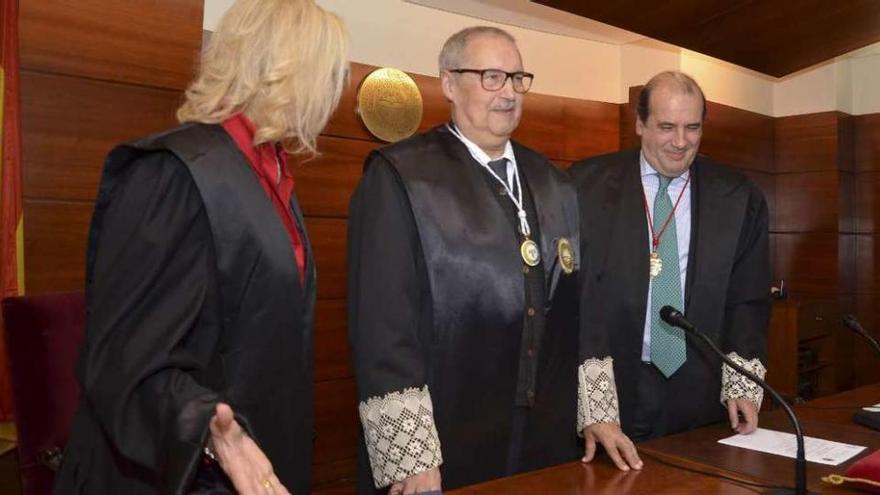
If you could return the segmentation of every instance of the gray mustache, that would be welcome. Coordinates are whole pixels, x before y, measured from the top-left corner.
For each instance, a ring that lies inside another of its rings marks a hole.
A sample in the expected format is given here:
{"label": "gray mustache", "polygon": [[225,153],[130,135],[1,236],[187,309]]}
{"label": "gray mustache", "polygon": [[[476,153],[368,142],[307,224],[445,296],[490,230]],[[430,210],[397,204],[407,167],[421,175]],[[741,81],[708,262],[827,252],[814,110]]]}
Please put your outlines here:
{"label": "gray mustache", "polygon": [[492,107],[491,106],[491,110],[502,111],[506,111],[513,110],[515,107],[515,102],[512,101],[508,104],[506,104],[496,105]]}

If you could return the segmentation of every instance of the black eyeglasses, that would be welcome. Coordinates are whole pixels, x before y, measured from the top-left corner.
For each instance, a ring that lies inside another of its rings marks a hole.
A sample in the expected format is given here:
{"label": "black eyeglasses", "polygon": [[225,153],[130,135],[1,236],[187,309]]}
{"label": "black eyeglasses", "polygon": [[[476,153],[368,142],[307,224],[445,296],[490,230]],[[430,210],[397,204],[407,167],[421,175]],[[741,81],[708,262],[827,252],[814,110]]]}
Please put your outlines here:
{"label": "black eyeglasses", "polygon": [[452,69],[448,72],[459,73],[468,73],[479,74],[481,79],[481,83],[484,90],[491,91],[497,91],[502,89],[508,78],[512,81],[513,90],[518,93],[523,94],[529,91],[534,77],[531,73],[519,71],[517,72],[507,72],[496,69],[485,69],[481,70],[475,69]]}

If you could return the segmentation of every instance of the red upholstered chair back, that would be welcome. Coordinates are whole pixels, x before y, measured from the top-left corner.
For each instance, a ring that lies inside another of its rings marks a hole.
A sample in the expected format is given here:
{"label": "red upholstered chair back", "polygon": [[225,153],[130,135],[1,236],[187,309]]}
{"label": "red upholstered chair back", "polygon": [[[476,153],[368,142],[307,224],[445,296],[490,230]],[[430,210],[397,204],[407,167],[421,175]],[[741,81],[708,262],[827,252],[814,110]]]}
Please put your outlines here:
{"label": "red upholstered chair back", "polygon": [[85,299],[82,292],[25,297],[3,298],[2,307],[11,371],[15,417],[17,425],[19,466],[22,487],[24,495],[42,495],[51,492],[54,473],[50,466],[54,462],[52,451],[60,452],[66,443],[74,413],[78,404],[80,392],[74,370],[84,334],[85,318]]}

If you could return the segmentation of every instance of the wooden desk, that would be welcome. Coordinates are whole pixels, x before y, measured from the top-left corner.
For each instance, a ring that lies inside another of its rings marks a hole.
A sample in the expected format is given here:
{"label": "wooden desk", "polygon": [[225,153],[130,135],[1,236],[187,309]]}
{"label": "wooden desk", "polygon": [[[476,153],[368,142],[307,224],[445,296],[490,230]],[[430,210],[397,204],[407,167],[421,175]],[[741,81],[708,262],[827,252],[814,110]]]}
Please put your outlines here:
{"label": "wooden desk", "polygon": [[520,495],[548,494],[561,495],[576,495],[583,494],[598,495],[653,494],[664,495],[697,493],[730,495],[753,494],[760,491],[746,486],[668,466],[650,458],[642,457],[646,467],[641,471],[621,472],[610,460],[603,456],[586,465],[576,462],[445,492],[450,495],[487,495],[491,494]]}
{"label": "wooden desk", "polygon": [[[673,462],[684,459],[723,474],[731,474],[773,485],[794,486],[794,464],[792,459],[718,444],[717,440],[732,435],[728,425],[720,424],[645,442],[639,445],[639,450]],[[846,463],[834,467],[807,462],[807,483],[810,490],[822,493],[853,493],[821,482],[821,477],[833,473],[842,473],[850,464],[880,448],[880,433],[854,423],[851,418],[859,406],[880,402],[880,385],[875,384],[813,401],[795,408],[805,435],[849,443],[868,446],[865,451]],[[761,415],[760,426],[771,429],[794,432],[783,410],[775,410]]]}
{"label": "wooden desk", "polygon": [[[687,493],[718,494],[762,493],[762,489],[744,485],[664,464],[669,462],[703,472],[714,473],[768,485],[793,486],[794,464],[792,459],[721,445],[716,441],[732,434],[727,424],[720,424],[638,444],[645,466],[641,472],[621,472],[604,456],[588,465],[572,463],[446,492],[453,495],[553,493],[563,495],[592,494],[604,495],[631,494],[678,494]],[[821,477],[830,473],[842,473],[851,463],[880,448],[880,433],[851,422],[857,407],[880,402],[880,383],[816,400],[796,408],[806,435],[868,446],[863,453],[841,466],[827,466],[811,463],[807,465],[808,486],[811,491],[830,494],[857,493],[852,491],[823,483]],[[775,410],[761,415],[761,426],[782,431],[792,431],[783,411]]]}

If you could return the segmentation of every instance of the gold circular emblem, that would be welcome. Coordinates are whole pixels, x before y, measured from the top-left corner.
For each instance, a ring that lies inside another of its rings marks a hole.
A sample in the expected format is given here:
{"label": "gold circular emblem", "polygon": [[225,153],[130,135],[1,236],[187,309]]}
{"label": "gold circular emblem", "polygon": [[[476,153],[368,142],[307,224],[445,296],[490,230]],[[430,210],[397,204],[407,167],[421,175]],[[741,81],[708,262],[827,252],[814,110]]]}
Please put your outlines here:
{"label": "gold circular emblem", "polygon": [[524,262],[528,265],[533,267],[538,265],[540,261],[540,251],[536,243],[530,239],[525,239],[521,245],[521,255]]}
{"label": "gold circular emblem", "polygon": [[375,137],[387,142],[395,142],[415,134],[421,122],[423,113],[423,103],[421,94],[416,84],[410,76],[401,70],[390,68],[381,68],[373,71],[362,80],[359,86],[357,96],[357,112],[365,126]]}
{"label": "gold circular emblem", "polygon": [[571,274],[574,269],[574,253],[569,240],[565,238],[560,238],[557,247],[560,264],[563,270],[567,274]]}

